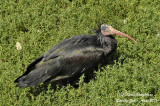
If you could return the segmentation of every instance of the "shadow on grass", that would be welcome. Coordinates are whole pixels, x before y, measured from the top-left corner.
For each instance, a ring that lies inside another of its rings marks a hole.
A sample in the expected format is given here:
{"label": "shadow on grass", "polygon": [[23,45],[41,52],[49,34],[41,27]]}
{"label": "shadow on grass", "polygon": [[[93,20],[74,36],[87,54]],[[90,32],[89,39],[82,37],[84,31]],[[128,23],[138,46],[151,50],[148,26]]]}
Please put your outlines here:
{"label": "shadow on grass", "polygon": [[[47,82],[43,84],[36,87],[31,87],[29,91],[29,93],[33,94],[34,96],[38,96],[40,93],[45,91],[45,92],[49,90],[50,89],[53,89],[55,91],[62,88],[63,86],[67,86],[69,84],[76,89],[80,86],[79,85],[78,83],[81,76],[82,75],[80,75],[70,78],[57,81],[53,82]],[[106,65],[111,65],[115,64],[114,61],[120,61],[123,65],[123,61],[125,60],[118,60],[120,56],[120,53],[117,52],[115,53],[110,56],[109,57],[108,59],[100,63],[102,64],[100,66],[102,67]],[[98,66],[97,66],[87,73],[83,74],[85,75],[84,80],[85,83],[89,83],[91,79],[92,80],[96,80],[95,79],[96,74],[95,74],[94,70],[98,70]],[[49,89],[48,87],[49,84],[51,84],[51,86]],[[103,71],[102,69],[101,71]]]}

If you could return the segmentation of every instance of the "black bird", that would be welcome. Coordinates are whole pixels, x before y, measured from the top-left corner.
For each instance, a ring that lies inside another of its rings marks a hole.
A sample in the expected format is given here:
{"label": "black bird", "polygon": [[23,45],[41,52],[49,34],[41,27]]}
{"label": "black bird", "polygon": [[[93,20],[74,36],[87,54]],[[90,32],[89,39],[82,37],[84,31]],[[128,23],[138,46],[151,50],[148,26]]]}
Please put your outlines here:
{"label": "black bird", "polygon": [[117,46],[117,42],[115,38],[110,35],[119,35],[127,37],[136,43],[137,43],[134,39],[127,35],[115,29],[111,26],[107,25],[101,25],[99,30],[97,30],[96,35],[89,35],[83,34],[85,35],[79,35],[71,37],[62,41],[56,45],[39,57],[29,64],[26,71],[22,76],[18,77],[15,81],[16,82],[18,87],[33,87],[38,85],[43,82],[54,81],[60,80],[63,79],[73,78],[76,76],[81,75],[84,73],[86,73],[94,67],[98,65],[101,61],[106,59],[107,58],[114,52],[115,52]]}

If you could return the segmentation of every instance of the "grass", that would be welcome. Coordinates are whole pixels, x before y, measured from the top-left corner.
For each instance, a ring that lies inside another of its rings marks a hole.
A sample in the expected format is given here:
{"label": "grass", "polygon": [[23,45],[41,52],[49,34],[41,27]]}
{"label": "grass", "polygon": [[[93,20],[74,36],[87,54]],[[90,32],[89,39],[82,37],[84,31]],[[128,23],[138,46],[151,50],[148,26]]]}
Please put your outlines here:
{"label": "grass", "polygon": [[[140,0],[86,0],[41,0],[37,1],[27,0],[1,0],[0,3],[0,86],[0,105],[66,105],[103,105],[107,106],[112,105],[151,105],[158,106],[160,99],[160,54],[159,56],[160,50],[160,1]],[[99,22],[102,22],[108,24],[121,31],[128,34],[137,40],[138,44],[135,44],[126,38],[116,36],[118,43],[117,53],[120,54],[119,58],[111,64],[101,67],[97,70],[95,70],[96,75],[95,80],[91,80],[89,83],[85,83],[82,76],[79,83],[79,88],[76,89],[69,85],[59,88],[58,86],[57,90],[51,89],[51,85],[48,86],[48,90],[44,90],[39,88],[19,88],[15,87],[14,80],[24,72],[28,64],[60,41],[71,36],[90,33],[90,30],[95,28]],[[16,42],[20,42],[22,46],[21,50],[16,50]],[[43,90],[37,95],[33,94],[38,90]],[[150,96],[144,96],[144,94],[150,94]]]}

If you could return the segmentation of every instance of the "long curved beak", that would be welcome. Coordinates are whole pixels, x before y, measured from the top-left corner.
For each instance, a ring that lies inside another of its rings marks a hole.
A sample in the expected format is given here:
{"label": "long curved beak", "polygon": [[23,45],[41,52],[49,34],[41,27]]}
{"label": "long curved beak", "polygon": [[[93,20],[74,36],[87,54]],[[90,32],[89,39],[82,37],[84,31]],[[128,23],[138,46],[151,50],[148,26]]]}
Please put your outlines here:
{"label": "long curved beak", "polygon": [[130,36],[119,31],[114,29],[113,33],[116,35],[124,36],[130,39],[137,44],[137,41],[135,40],[131,37]]}

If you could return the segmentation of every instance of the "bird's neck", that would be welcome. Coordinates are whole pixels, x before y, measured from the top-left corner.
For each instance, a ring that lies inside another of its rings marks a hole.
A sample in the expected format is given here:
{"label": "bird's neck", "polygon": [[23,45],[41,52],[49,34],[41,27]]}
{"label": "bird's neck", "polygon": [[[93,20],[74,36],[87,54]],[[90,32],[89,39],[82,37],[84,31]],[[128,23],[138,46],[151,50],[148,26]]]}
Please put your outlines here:
{"label": "bird's neck", "polygon": [[97,34],[97,39],[99,43],[100,43],[104,50],[105,54],[109,54],[115,51],[117,47],[117,43],[116,39],[112,36],[108,35],[110,36],[105,36],[101,34],[99,34],[98,36]]}

